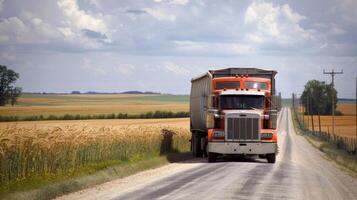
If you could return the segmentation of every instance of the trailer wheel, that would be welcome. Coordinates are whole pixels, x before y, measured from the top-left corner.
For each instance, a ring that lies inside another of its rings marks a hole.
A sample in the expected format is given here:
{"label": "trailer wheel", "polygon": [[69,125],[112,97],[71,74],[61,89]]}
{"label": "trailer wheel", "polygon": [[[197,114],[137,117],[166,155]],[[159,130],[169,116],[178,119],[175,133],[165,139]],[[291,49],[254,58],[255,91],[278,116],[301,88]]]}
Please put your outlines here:
{"label": "trailer wheel", "polygon": [[276,159],[276,154],[268,154],[267,153],[266,158],[269,164],[270,163],[275,163]]}
{"label": "trailer wheel", "polygon": [[201,148],[201,139],[200,135],[196,132],[195,132],[193,133],[192,134],[192,138],[191,142],[192,146],[192,150],[193,156],[197,157],[201,157],[203,156],[203,152]]}
{"label": "trailer wheel", "polygon": [[209,151],[208,156],[208,161],[209,163],[213,163],[216,162],[217,156],[218,155],[214,153],[210,153]]}

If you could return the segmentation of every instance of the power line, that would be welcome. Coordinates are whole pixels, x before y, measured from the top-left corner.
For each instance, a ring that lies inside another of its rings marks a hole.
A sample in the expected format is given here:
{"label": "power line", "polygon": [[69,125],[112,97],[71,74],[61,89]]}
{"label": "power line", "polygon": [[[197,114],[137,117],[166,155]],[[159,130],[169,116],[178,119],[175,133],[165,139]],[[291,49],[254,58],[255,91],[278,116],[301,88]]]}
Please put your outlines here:
{"label": "power line", "polygon": [[332,79],[331,86],[332,84],[332,94],[333,92],[332,99],[332,131],[333,135],[335,133],[334,130],[335,123],[334,122],[335,109],[335,105],[333,104],[335,104],[334,100],[335,102],[335,97],[336,95],[334,91],[334,83],[335,75],[342,74],[343,74],[343,70],[342,70],[339,72],[335,72],[333,68],[331,72],[326,72],[324,68],[323,73],[324,74],[326,74],[331,75]]}

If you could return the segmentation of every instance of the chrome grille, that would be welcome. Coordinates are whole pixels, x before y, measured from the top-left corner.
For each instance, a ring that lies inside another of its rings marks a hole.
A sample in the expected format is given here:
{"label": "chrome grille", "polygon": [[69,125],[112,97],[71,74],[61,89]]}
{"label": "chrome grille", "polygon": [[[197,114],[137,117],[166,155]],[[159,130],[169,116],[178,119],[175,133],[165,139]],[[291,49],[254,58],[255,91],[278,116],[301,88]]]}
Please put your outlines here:
{"label": "chrome grille", "polygon": [[259,118],[249,118],[242,117],[238,118],[227,118],[227,139],[230,140],[246,140],[250,141],[254,140],[258,140],[260,139],[259,134]]}

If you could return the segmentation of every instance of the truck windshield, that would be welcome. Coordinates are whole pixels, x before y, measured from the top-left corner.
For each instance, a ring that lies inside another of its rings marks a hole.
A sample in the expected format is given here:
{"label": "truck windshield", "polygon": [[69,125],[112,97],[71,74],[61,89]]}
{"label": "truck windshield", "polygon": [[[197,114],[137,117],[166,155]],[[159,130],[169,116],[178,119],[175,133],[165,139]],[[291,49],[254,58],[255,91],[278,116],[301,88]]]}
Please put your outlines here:
{"label": "truck windshield", "polygon": [[264,96],[258,95],[224,95],[220,96],[220,105],[221,109],[263,109],[264,107]]}

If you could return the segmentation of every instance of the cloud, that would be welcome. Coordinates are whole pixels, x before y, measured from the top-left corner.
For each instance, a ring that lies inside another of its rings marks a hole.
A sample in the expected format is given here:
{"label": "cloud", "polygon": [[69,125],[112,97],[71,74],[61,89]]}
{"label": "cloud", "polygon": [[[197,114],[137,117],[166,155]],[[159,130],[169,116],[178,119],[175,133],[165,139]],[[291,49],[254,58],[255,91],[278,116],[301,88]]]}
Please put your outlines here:
{"label": "cloud", "polygon": [[86,36],[90,38],[103,39],[107,39],[107,36],[106,35],[99,32],[97,32],[90,30],[86,29],[82,29],[82,31],[84,34]]}
{"label": "cloud", "polygon": [[176,16],[167,11],[160,8],[155,8],[157,9],[151,8],[144,8],[146,9],[142,9],[156,19],[160,21],[167,21],[174,22],[176,20]]}
{"label": "cloud", "polygon": [[143,10],[137,9],[129,9],[125,11],[126,13],[133,14],[147,14],[147,12]]}
{"label": "cloud", "polygon": [[189,70],[172,62],[168,61],[167,61],[162,64],[162,68],[168,72],[171,72],[178,75],[187,75],[191,72]]}
{"label": "cloud", "polygon": [[328,30],[328,34],[333,35],[342,35],[346,33],[347,33],[347,31],[341,28],[335,27],[331,27],[329,31]]}
{"label": "cloud", "polygon": [[193,55],[210,55],[217,56],[238,55],[244,55],[251,54],[255,53],[255,49],[251,45],[242,43],[234,42],[210,42],[190,41],[175,41],[175,44],[178,51],[186,53]]}
{"label": "cloud", "polygon": [[0,43],[11,44],[28,44],[36,42],[38,44],[42,43],[46,43],[53,39],[58,39],[60,35],[52,26],[45,22],[41,19],[29,12],[23,12],[20,17],[15,17],[3,18],[0,22]]}
{"label": "cloud", "polygon": [[188,0],[153,0],[154,2],[159,3],[165,3],[177,5],[185,5],[190,1]]}
{"label": "cloud", "polygon": [[306,17],[296,12],[294,12],[288,4],[274,6],[272,3],[269,3],[257,1],[253,1],[246,10],[244,18],[244,23],[247,25],[252,25],[256,30],[252,33],[247,34],[247,38],[254,42],[260,43],[269,40],[273,40],[278,42],[287,43],[294,43],[297,41],[303,41],[312,38],[308,31],[304,30],[300,25],[300,22],[306,18]]}
{"label": "cloud", "polygon": [[100,14],[96,15],[98,16],[93,16],[85,11],[80,9],[76,1],[77,0],[60,0],[57,4],[67,18],[67,19],[64,20],[64,23],[69,26],[73,29],[80,30],[85,30],[83,29],[94,31],[103,34],[107,34],[108,30],[107,25]]}

